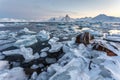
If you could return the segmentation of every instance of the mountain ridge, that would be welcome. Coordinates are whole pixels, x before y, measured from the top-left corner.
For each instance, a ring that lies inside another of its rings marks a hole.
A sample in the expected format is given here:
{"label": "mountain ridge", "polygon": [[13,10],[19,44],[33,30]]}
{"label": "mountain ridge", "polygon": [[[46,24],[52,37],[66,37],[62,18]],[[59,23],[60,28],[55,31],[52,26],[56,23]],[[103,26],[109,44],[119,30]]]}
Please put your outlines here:
{"label": "mountain ridge", "polygon": [[0,22],[71,22],[82,21],[95,22],[120,22],[120,17],[109,16],[105,14],[100,14],[94,17],[90,17],[78,18],[72,18],[68,15],[61,17],[52,17],[46,20],[29,20],[21,19],[7,18],[0,18]]}
{"label": "mountain ridge", "polygon": [[[78,18],[74,19],[72,18],[68,15],[65,16],[65,17],[51,18],[47,21],[49,22],[68,22],[81,21],[88,21],[92,22],[90,21],[95,22],[120,22],[120,17],[109,16],[105,14],[100,14],[94,17],[90,17]],[[67,20],[65,19],[68,18]]]}

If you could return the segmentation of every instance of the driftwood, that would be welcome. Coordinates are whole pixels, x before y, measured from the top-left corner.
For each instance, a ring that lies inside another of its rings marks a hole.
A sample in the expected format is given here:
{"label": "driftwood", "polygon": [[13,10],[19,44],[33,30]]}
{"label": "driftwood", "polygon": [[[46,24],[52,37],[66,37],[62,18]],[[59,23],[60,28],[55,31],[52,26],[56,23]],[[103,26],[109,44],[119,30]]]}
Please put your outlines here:
{"label": "driftwood", "polygon": [[94,39],[94,36],[89,33],[90,32],[86,32],[81,34],[80,34],[76,37],[76,41],[75,42],[79,44],[82,43],[85,45],[89,44],[90,42],[90,40]]}
{"label": "driftwood", "polygon": [[105,46],[104,44],[100,43],[93,43],[93,49],[95,50],[102,51],[106,52],[108,56],[116,56],[118,55],[111,50],[106,47]]}

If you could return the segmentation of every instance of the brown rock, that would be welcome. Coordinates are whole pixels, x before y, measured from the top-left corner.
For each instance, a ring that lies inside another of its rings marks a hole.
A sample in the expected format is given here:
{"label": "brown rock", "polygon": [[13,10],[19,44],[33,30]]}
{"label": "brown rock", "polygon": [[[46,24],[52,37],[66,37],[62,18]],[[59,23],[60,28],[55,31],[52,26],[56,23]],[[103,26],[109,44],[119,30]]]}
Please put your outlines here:
{"label": "brown rock", "polygon": [[90,43],[90,40],[94,39],[94,36],[89,33],[90,32],[87,32],[80,34],[76,37],[76,41],[75,42],[79,44],[82,43],[86,45]]}
{"label": "brown rock", "polygon": [[101,43],[93,43],[93,49],[95,50],[102,51],[106,52],[108,56],[116,56],[118,55],[111,50],[106,47],[105,46],[105,45],[100,42]]}

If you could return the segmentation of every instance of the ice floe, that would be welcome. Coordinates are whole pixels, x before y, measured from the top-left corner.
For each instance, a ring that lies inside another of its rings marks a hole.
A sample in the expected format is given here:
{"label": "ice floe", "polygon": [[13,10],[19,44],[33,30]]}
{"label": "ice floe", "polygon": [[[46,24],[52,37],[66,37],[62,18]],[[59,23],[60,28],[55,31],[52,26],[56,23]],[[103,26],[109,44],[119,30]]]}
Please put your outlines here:
{"label": "ice floe", "polygon": [[120,35],[120,30],[109,30],[110,35]]}
{"label": "ice floe", "polygon": [[21,30],[20,29],[19,33],[24,34],[35,34],[37,32],[31,31],[27,28],[25,28]]}
{"label": "ice floe", "polygon": [[27,62],[28,61],[34,59],[33,50],[30,48],[26,48],[23,46],[21,46],[20,49],[11,50],[2,52],[2,54],[9,56],[7,55],[13,55],[18,54],[23,55],[23,56]]}
{"label": "ice floe", "polygon": [[10,70],[8,70],[0,71],[0,80],[26,80],[27,78],[22,68],[18,67],[14,68]]}
{"label": "ice floe", "polygon": [[103,35],[102,32],[95,30],[94,30],[90,28],[82,28],[82,30],[80,31],[84,32],[88,32],[93,35],[96,36],[102,36]]}
{"label": "ice floe", "polygon": [[0,59],[0,71],[5,70],[3,69],[8,69],[9,68],[9,64],[8,61],[1,61]]}
{"label": "ice floe", "polygon": [[49,39],[50,37],[50,33],[44,30],[40,31],[37,35],[37,38],[41,41],[45,41]]}
{"label": "ice floe", "polygon": [[23,36],[14,43],[15,48],[16,47],[20,47],[21,45],[25,46],[29,46],[34,44],[37,43],[37,40],[35,35],[30,35],[32,36],[29,35],[27,36]]}
{"label": "ice floe", "polygon": [[0,27],[5,27],[5,25],[4,24],[0,24]]}

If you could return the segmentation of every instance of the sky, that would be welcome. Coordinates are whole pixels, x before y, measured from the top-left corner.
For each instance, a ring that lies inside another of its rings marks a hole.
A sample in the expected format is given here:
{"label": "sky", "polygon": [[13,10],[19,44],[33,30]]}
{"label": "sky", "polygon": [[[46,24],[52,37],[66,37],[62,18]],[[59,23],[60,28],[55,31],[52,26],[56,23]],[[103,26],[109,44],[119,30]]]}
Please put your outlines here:
{"label": "sky", "polygon": [[99,14],[106,14],[112,16],[120,17],[120,0],[0,0],[0,18],[13,18],[20,19],[33,20],[37,20],[42,19],[40,20],[49,19],[50,17],[54,17],[65,16],[67,14],[73,18],[89,17],[93,17]]}

